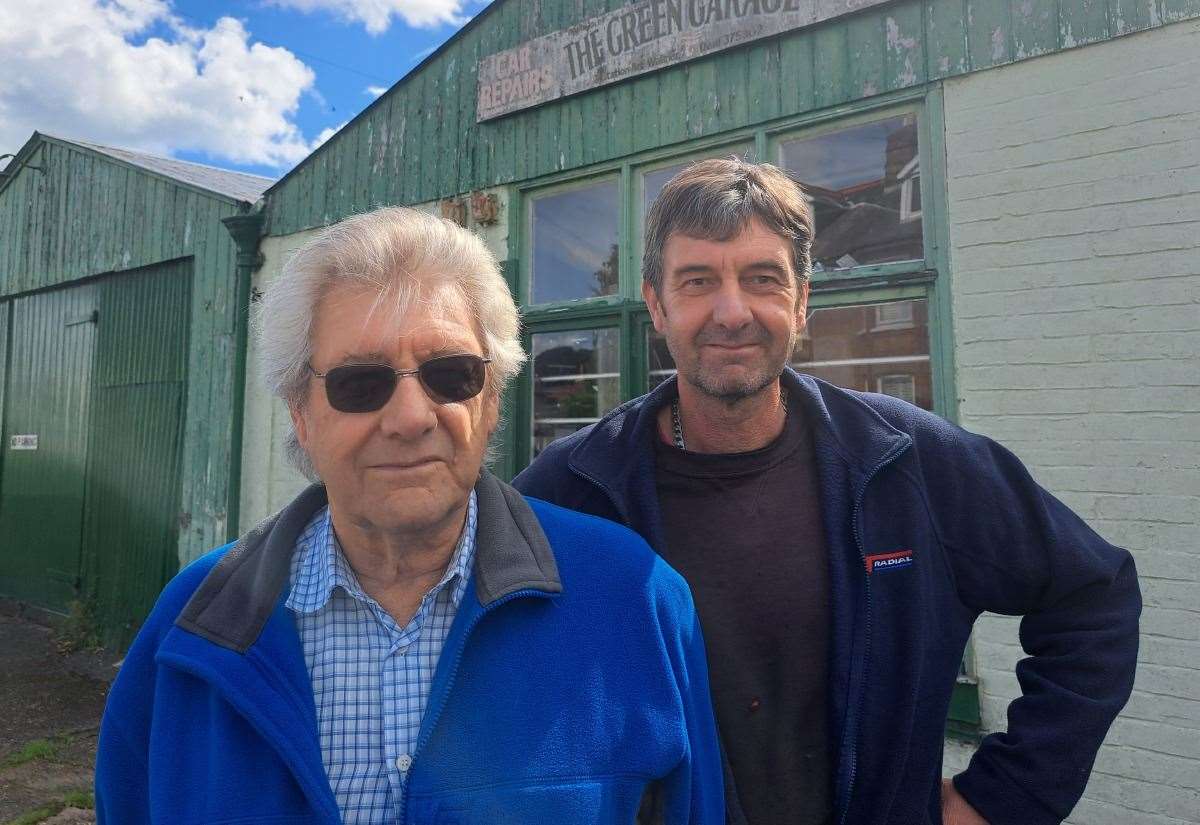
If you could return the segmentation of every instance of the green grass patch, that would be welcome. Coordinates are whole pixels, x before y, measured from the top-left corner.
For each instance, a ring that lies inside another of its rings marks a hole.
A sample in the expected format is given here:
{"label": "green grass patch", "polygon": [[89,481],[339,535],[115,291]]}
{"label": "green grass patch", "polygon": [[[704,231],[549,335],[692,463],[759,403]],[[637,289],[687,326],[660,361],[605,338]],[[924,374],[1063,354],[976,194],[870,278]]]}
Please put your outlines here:
{"label": "green grass patch", "polygon": [[42,805],[37,808],[28,811],[9,821],[6,825],[36,825],[58,814],[65,808],[94,809],[95,804],[93,792],[78,790],[67,793],[61,800]]}
{"label": "green grass patch", "polygon": [[18,750],[8,755],[4,762],[4,767],[14,767],[38,760],[54,760],[65,743],[60,740],[37,739],[27,742]]}
{"label": "green grass patch", "polygon": [[69,792],[64,798],[65,807],[70,807],[84,809],[94,809],[95,805],[94,792],[81,790]]}

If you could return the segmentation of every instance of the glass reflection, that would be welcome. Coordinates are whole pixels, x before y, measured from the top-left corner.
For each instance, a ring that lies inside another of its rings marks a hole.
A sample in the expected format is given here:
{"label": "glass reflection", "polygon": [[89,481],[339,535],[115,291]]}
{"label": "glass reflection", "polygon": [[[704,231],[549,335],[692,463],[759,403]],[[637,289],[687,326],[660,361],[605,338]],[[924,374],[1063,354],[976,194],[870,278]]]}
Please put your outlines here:
{"label": "glass reflection", "polygon": [[535,197],[530,204],[530,227],[532,247],[531,302],[537,304],[580,299],[616,294],[619,282],[619,198],[617,181],[609,180],[576,189]]}
{"label": "glass reflection", "polygon": [[532,456],[536,457],[551,442],[596,421],[620,402],[618,331],[614,327],[594,330],[578,330],[533,334],[532,341],[533,397]]}
{"label": "glass reflection", "polygon": [[923,258],[922,215],[917,119],[911,114],[781,143],[781,164],[800,181],[813,206],[817,231],[812,251],[816,271]]}
{"label": "glass reflection", "polygon": [[[929,410],[933,408],[932,384],[927,320],[927,302],[922,299],[813,309],[790,364],[798,370],[846,388],[892,395]],[[647,327],[647,392],[675,373],[674,362],[662,337],[651,327]]]}

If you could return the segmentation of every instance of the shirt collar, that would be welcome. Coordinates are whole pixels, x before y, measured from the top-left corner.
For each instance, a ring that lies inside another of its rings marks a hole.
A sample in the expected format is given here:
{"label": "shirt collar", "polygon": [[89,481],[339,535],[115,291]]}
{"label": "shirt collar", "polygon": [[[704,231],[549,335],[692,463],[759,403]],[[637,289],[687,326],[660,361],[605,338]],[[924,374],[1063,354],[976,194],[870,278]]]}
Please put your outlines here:
{"label": "shirt collar", "polygon": [[[297,540],[292,567],[292,586],[285,605],[294,612],[311,613],[319,611],[328,603],[335,587],[340,587],[350,596],[365,603],[372,601],[363,590],[341,549],[332,526],[329,508],[324,507],[314,515]],[[456,609],[461,603],[474,562],[477,526],[477,496],[473,489],[469,497],[466,521],[452,557],[440,581],[430,592],[434,593],[449,585],[451,601]]]}

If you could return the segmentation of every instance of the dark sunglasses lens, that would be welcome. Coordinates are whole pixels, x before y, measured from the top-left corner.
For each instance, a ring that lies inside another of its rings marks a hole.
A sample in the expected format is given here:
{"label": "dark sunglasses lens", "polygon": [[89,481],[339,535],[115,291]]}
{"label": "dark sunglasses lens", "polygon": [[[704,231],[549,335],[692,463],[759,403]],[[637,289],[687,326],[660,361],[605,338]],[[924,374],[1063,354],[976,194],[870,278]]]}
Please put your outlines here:
{"label": "dark sunglasses lens", "polygon": [[434,400],[444,403],[464,401],[477,395],[482,391],[485,379],[485,363],[482,358],[472,355],[455,355],[430,359],[419,366],[419,378]]}
{"label": "dark sunglasses lens", "polygon": [[347,365],[330,370],[325,379],[326,392],[330,406],[337,411],[349,413],[371,412],[382,408],[391,397],[397,380],[393,370],[385,366],[371,365]]}

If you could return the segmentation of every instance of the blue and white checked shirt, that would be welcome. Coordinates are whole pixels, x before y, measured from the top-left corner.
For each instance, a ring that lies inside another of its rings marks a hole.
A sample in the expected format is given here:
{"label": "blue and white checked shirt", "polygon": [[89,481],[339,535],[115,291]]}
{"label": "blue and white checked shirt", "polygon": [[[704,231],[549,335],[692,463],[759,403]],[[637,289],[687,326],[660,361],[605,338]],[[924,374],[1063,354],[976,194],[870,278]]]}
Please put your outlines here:
{"label": "blue and white checked shirt", "polygon": [[345,825],[362,825],[397,821],[402,812],[404,787],[439,656],[464,593],[474,559],[477,498],[472,491],[464,531],[441,581],[425,595],[417,612],[404,628],[361,588],[336,539],[327,507],[314,516],[297,541],[291,569],[292,588],[286,604],[294,613],[313,689],[323,763]]}

